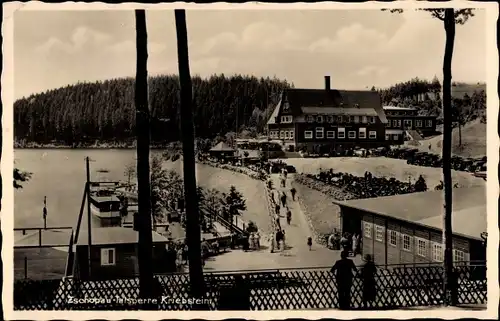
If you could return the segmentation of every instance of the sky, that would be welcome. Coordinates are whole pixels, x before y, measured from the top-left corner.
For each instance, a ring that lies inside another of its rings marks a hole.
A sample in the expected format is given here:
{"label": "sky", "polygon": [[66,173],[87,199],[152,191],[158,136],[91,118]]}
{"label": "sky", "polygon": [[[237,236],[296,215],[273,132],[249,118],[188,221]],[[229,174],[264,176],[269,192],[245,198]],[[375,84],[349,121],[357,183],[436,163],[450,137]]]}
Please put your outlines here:
{"label": "sky", "polygon": [[[190,10],[186,12],[191,73],[202,77],[220,73],[228,75],[238,73],[282,78],[294,84],[296,88],[323,88],[325,75],[330,75],[333,89],[361,89],[387,86],[416,77],[427,79],[441,78],[445,36],[443,23],[426,12],[406,11],[400,14],[377,10]],[[75,83],[134,76],[136,63],[135,42],[135,16],[132,10],[84,11],[19,11],[14,14],[14,94],[16,99],[47,90]],[[462,26],[457,26],[452,71],[454,81],[486,82],[486,12],[476,9],[475,16]],[[147,10],[146,14],[149,52],[148,71],[150,75],[178,73],[174,14],[172,10]]]}

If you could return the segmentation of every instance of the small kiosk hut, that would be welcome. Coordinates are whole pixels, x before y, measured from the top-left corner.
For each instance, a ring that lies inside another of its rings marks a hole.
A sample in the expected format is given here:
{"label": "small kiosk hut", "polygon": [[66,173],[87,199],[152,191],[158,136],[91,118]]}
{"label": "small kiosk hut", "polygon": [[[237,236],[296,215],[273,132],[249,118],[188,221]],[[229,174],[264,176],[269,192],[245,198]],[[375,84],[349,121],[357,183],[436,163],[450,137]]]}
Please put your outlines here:
{"label": "small kiosk hut", "polygon": [[235,158],[236,150],[225,143],[224,142],[220,142],[209,151],[210,157],[216,158],[220,160],[222,159],[226,160]]}

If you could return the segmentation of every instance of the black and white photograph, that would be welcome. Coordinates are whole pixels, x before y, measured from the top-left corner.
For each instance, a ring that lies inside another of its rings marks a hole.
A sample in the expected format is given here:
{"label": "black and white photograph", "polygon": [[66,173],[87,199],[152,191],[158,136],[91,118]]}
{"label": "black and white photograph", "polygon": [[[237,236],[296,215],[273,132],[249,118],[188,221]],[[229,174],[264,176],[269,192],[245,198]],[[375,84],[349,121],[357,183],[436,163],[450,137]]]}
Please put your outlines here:
{"label": "black and white photograph", "polygon": [[[347,312],[366,316],[394,311],[415,317],[456,315],[463,317],[498,316],[498,252],[498,188],[497,177],[498,136],[487,134],[488,128],[496,133],[498,58],[494,33],[499,5],[464,1],[436,4],[418,0],[416,4],[300,5],[189,5],[19,4],[4,6],[4,71],[2,77],[3,123],[2,195],[3,291],[5,318],[77,318],[79,314],[98,318],[108,311],[126,311],[125,319],[149,311],[164,311],[179,316],[182,311],[209,311],[220,316],[242,316],[245,311],[281,311],[280,316],[348,316]],[[487,157],[493,162],[487,171]]]}

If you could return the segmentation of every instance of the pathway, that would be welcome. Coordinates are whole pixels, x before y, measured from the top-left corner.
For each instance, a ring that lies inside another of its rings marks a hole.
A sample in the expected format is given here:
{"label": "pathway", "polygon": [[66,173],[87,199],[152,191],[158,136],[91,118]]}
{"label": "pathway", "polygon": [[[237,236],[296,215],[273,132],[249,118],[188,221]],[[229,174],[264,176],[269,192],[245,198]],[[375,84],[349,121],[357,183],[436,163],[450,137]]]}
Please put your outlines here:
{"label": "pathway", "polygon": [[[290,191],[293,174],[289,174],[287,179],[285,188],[280,186],[280,181],[279,174],[272,174],[271,178],[273,182],[273,192],[278,191],[280,193],[284,191],[287,195],[287,203],[292,213],[291,226],[286,223],[286,211],[281,208],[281,214],[280,224],[285,230],[286,243],[287,249],[283,252],[270,253],[270,243],[268,239],[268,235],[261,235],[261,250],[245,252],[241,250],[234,250],[229,252],[207,260],[204,268],[205,272],[226,271],[262,269],[274,269],[320,267],[328,267],[333,265],[336,260],[340,259],[340,251],[332,251],[319,244],[313,244],[311,251],[307,245],[307,238],[313,236],[310,229],[309,225],[296,197],[293,202]],[[353,259],[355,264],[359,265],[362,263],[360,255]],[[262,213],[262,215],[269,215],[269,213]],[[268,221],[271,222],[271,216]]]}

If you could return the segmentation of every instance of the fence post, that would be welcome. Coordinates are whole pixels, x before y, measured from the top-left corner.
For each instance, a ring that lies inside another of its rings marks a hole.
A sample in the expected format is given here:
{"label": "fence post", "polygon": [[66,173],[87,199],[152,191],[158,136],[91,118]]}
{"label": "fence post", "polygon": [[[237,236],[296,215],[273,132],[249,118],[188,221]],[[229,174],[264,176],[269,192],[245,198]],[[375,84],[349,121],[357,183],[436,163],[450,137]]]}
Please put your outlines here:
{"label": "fence post", "polygon": [[37,230],[39,231],[39,246],[43,245],[42,244],[42,236],[41,229]]}
{"label": "fence post", "polygon": [[26,279],[28,278],[27,265],[27,258],[25,255],[24,260],[24,278]]}

